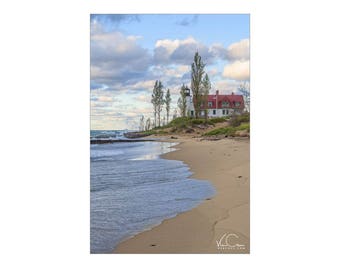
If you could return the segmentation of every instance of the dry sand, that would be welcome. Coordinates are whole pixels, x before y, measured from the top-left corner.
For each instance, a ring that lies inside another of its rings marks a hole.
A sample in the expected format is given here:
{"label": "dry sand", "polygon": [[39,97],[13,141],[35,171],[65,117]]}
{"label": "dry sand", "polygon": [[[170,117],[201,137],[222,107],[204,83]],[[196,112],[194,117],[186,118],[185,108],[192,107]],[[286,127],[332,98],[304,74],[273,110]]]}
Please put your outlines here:
{"label": "dry sand", "polygon": [[[188,164],[193,173],[192,178],[209,180],[215,186],[216,192],[214,197],[206,200],[197,207],[187,212],[182,213],[173,218],[164,221],[159,225],[148,231],[143,232],[119,244],[112,253],[249,253],[250,248],[249,195],[249,157],[249,139],[224,139],[216,141],[208,141],[180,136],[177,140],[170,141],[182,143],[174,147],[180,150],[165,154],[162,158],[180,160]],[[221,242],[221,248],[217,247],[217,241]]]}

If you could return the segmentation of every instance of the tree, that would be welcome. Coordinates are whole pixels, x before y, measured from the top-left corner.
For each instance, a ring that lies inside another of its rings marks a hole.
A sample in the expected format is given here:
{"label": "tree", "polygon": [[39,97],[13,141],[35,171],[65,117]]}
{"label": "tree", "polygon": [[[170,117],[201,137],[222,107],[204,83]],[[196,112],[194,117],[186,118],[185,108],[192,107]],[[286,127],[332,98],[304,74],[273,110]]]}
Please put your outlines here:
{"label": "tree", "polygon": [[177,117],[177,109],[174,109],[173,114],[173,118],[171,119],[176,119]]}
{"label": "tree", "polygon": [[201,57],[198,53],[199,52],[196,52],[194,57],[194,61],[191,66],[191,88],[193,95],[193,103],[195,111],[195,118],[198,118],[200,114],[201,110],[202,94],[202,79],[205,72],[204,71],[205,64],[202,62]]}
{"label": "tree", "polygon": [[145,129],[146,131],[150,130],[151,126],[151,120],[152,119],[148,118],[145,123]]}
{"label": "tree", "polygon": [[245,107],[247,112],[250,112],[250,93],[249,84],[248,84],[245,82],[238,87],[238,91],[244,96],[245,102]]}
{"label": "tree", "polygon": [[157,126],[157,115],[158,117],[158,126],[160,126],[161,122],[160,117],[160,113],[161,113],[164,102],[163,96],[164,96],[163,86],[161,82],[161,81],[156,80],[153,90],[151,102],[152,102],[154,108],[155,126]]}
{"label": "tree", "polygon": [[[151,103],[153,104],[154,116],[154,124],[155,122],[156,124],[157,110],[157,91],[158,81],[156,81],[154,86],[152,96]],[[155,128],[155,124],[154,125]]]}
{"label": "tree", "polygon": [[165,96],[166,112],[167,123],[169,122],[170,106],[171,100],[170,91],[171,90],[167,89],[166,96]]}
{"label": "tree", "polygon": [[140,131],[144,131],[144,115],[142,115],[140,119],[140,124],[139,129]]}
{"label": "tree", "polygon": [[202,90],[203,88],[202,97],[202,101],[204,112],[205,120],[207,120],[208,116],[208,98],[209,92],[211,88],[211,84],[209,79],[208,74],[205,74],[205,76],[202,82]]}
{"label": "tree", "polygon": [[162,121],[162,126],[165,126],[166,122],[166,118],[167,117],[163,116]]}
{"label": "tree", "polygon": [[180,111],[180,115],[183,117],[187,116],[186,115],[187,105],[186,95],[185,91],[187,88],[187,86],[183,84],[180,91],[180,96],[177,103],[178,106]]}

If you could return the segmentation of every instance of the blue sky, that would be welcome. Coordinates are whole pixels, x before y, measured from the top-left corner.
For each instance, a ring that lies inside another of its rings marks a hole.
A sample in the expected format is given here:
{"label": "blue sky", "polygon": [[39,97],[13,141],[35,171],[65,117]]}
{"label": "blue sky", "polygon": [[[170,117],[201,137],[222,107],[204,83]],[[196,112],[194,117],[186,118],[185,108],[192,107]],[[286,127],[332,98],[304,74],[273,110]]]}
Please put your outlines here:
{"label": "blue sky", "polygon": [[205,69],[212,81],[212,92],[218,89],[220,93],[227,94],[233,91],[236,92],[238,85],[249,80],[249,15],[198,15],[192,14],[174,15],[170,14],[160,15],[124,15],[120,14],[112,15],[100,15],[92,14],[90,23],[91,36],[91,129],[137,129],[140,116],[152,117],[152,106],[150,102],[153,85],[156,80],[161,80],[165,87],[170,89],[172,96],[171,116],[176,108],[179,90],[183,83],[190,86],[190,67],[195,51],[199,52],[206,65]]}

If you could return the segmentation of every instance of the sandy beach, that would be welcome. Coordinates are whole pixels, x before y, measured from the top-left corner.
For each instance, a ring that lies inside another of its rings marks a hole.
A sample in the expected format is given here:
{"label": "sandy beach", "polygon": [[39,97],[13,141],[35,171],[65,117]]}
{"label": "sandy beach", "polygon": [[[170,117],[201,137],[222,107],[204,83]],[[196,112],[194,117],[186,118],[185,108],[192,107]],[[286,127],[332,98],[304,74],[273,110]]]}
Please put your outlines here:
{"label": "sandy beach", "polygon": [[214,141],[209,141],[182,136],[170,141],[181,143],[174,148],[179,150],[165,154],[161,158],[180,160],[186,163],[193,173],[192,178],[208,180],[212,183],[216,190],[215,196],[206,200],[197,207],[187,212],[182,213],[173,218],[163,221],[160,225],[139,234],[119,244],[112,253],[249,253],[250,249],[249,207],[249,157],[249,138],[235,139],[225,139]]}

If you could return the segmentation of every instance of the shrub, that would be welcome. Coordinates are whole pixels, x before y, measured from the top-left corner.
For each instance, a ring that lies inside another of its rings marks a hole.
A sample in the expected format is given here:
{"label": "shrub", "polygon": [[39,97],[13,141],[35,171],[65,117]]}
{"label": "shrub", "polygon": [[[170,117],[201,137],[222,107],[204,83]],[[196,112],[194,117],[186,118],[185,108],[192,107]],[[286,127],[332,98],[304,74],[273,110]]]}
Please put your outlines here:
{"label": "shrub", "polygon": [[232,127],[236,127],[240,125],[242,123],[248,122],[250,121],[250,117],[249,113],[245,113],[241,115],[236,115],[232,116],[232,117],[229,121],[229,122]]}
{"label": "shrub", "polygon": [[243,130],[247,130],[249,133],[250,129],[250,124],[248,123],[244,123],[237,127],[224,127],[215,129],[208,132],[202,135],[206,136],[221,135],[234,136],[236,132],[236,131]]}
{"label": "shrub", "polygon": [[172,127],[176,127],[184,124],[186,125],[190,122],[190,118],[184,117],[179,117],[174,119],[166,126]]}
{"label": "shrub", "polygon": [[205,123],[205,119],[193,119],[192,118],[191,123],[196,125],[203,124]]}
{"label": "shrub", "polygon": [[227,121],[226,120],[226,118],[222,117],[218,117],[220,118],[212,118],[209,120],[213,123],[219,123]]}

